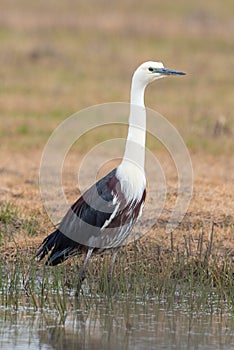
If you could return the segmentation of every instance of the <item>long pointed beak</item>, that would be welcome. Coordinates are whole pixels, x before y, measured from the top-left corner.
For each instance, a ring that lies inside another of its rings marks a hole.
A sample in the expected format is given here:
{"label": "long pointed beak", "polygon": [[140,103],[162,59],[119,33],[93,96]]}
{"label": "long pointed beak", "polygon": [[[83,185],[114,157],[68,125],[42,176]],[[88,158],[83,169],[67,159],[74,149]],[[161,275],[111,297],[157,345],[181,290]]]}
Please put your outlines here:
{"label": "long pointed beak", "polygon": [[159,73],[163,75],[185,75],[187,74],[181,71],[174,70],[167,68],[157,68],[156,70],[155,68],[155,73]]}

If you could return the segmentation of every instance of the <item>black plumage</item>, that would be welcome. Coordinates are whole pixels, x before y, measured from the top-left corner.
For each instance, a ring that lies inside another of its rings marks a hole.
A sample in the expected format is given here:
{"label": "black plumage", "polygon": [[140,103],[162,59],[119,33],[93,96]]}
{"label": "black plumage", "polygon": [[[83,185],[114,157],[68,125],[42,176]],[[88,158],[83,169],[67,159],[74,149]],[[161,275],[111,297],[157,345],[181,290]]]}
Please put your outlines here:
{"label": "black plumage", "polygon": [[46,237],[38,251],[36,256],[41,260],[49,253],[46,265],[57,265],[73,255],[79,255],[91,248],[89,242],[95,239],[95,242],[99,242],[97,246],[92,246],[94,253],[100,253],[107,249],[115,248],[119,246],[124,242],[138,218],[141,207],[144,203],[145,199],[145,190],[143,193],[141,199],[133,199],[128,201],[121,189],[121,184],[116,175],[116,168],[87,190],[71,207],[63,219],[57,230]]}

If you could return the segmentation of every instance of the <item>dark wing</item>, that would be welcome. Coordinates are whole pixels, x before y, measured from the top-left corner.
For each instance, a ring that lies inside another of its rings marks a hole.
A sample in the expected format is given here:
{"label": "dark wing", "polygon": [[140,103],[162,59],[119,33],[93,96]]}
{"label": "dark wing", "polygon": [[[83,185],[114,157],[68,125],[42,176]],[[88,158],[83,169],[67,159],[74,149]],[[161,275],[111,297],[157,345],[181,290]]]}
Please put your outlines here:
{"label": "dark wing", "polygon": [[131,230],[138,216],[145,199],[145,191],[140,201],[134,201],[127,203],[125,198],[121,191],[119,180],[116,177],[116,169],[100,180],[86,191],[71,207],[63,219],[58,229],[46,238],[43,243],[37,254],[40,260],[50,251],[51,251],[47,264],[51,265],[55,265],[65,260],[70,256],[81,253],[86,247],[93,247],[101,251],[106,248],[110,248],[118,246],[124,241]]}

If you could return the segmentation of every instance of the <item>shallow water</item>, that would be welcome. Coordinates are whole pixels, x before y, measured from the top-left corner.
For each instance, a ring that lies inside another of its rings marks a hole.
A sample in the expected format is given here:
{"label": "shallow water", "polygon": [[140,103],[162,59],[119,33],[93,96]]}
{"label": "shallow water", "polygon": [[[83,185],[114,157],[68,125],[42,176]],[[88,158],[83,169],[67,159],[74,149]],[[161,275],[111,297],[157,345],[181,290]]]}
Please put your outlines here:
{"label": "shallow water", "polygon": [[66,314],[61,315],[54,310],[47,310],[35,311],[31,308],[21,307],[15,313],[13,309],[0,308],[0,348],[4,350],[15,349],[19,350],[34,349],[48,350],[57,349],[89,349],[93,350],[104,349],[113,350],[121,349],[125,350],[162,349],[234,349],[234,318],[226,313],[222,315],[203,313],[187,313],[185,305],[173,305],[168,309],[166,304],[159,303],[153,300],[143,302],[124,300],[114,300],[110,301],[97,300],[90,303],[84,300],[79,307],[75,306]]}

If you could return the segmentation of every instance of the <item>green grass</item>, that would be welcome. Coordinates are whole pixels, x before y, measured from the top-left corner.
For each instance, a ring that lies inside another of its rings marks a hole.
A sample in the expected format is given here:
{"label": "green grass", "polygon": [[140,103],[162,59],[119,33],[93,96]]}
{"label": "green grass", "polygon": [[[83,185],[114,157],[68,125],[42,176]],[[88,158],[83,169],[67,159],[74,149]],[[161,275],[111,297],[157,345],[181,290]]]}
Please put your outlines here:
{"label": "green grass", "polygon": [[[118,300],[123,298],[131,300],[139,300],[143,302],[153,299],[160,303],[165,303],[169,309],[176,305],[186,305],[187,312],[233,313],[234,299],[234,290],[232,257],[225,248],[224,243],[225,235],[233,235],[233,227],[232,218],[228,217],[218,223],[210,222],[209,224],[201,221],[193,222],[183,222],[173,234],[166,244],[166,237],[160,238],[160,225],[157,229],[157,242],[152,236],[123,247],[118,256],[110,283],[107,280],[107,273],[109,266],[109,255],[93,256],[87,271],[87,278],[80,293],[78,301],[90,305],[101,299],[108,300]],[[43,310],[47,309],[56,311],[61,319],[61,322],[65,321],[67,313],[72,309],[77,301],[74,296],[76,290],[79,267],[82,263],[82,259],[74,258],[64,264],[54,267],[47,267],[42,263],[38,263],[34,258],[37,245],[27,244],[28,238],[37,236],[41,228],[40,217],[35,214],[26,216],[10,203],[3,203],[0,207],[1,248],[0,269],[0,296],[1,304],[7,308],[13,308],[16,312],[23,306],[31,307],[36,310]],[[17,243],[17,237],[21,237],[21,243]],[[25,242],[22,246],[22,236]],[[161,235],[165,235],[163,229]]]}
{"label": "green grass", "polygon": [[29,215],[25,218],[22,212],[15,206],[9,203],[4,203],[0,205],[0,245],[10,241],[14,241],[17,236],[26,237],[32,237],[38,234],[39,224],[36,215]]}
{"label": "green grass", "polygon": [[75,302],[83,302],[90,306],[98,300],[103,299],[110,301],[124,299],[145,301],[153,299],[160,303],[165,302],[168,308],[178,305],[186,305],[186,312],[196,312],[222,313],[226,312],[233,313],[234,299],[234,286],[232,264],[231,258],[224,254],[219,254],[213,243],[214,226],[212,226],[208,241],[202,232],[197,243],[188,232],[184,237],[183,249],[176,246],[172,239],[171,248],[166,250],[153,241],[143,244],[135,243],[123,248],[117,259],[113,275],[109,283],[107,281],[107,274],[109,263],[108,255],[93,257],[87,272],[87,277],[77,300],[74,296],[77,284],[78,268],[82,261],[75,258],[69,263],[52,268],[36,262],[32,250],[22,254],[20,247],[16,252],[13,264],[2,256],[0,264],[0,297],[2,306],[13,308],[16,312],[21,306],[31,307],[37,310],[56,310],[62,320],[65,320],[67,312],[73,308]]}
{"label": "green grass", "polygon": [[1,206],[0,207],[0,219],[1,223],[5,224],[9,224],[16,218],[17,214],[17,210],[11,204],[7,203]]}

